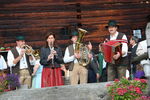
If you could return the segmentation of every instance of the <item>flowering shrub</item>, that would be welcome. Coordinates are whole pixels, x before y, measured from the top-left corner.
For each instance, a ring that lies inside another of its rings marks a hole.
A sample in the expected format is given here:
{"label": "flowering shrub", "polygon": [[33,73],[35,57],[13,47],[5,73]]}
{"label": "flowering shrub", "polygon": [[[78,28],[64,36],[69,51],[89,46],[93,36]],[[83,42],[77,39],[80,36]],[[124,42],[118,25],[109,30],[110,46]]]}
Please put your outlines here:
{"label": "flowering shrub", "polygon": [[0,93],[5,91],[8,90],[6,91],[10,90],[13,90],[19,87],[20,87],[19,79],[17,75],[11,74],[10,74],[3,76],[2,74],[0,77]]}
{"label": "flowering shrub", "polygon": [[8,74],[6,77],[7,83],[9,84],[7,84],[9,89],[13,89],[12,90],[17,88],[20,87],[19,78],[17,75],[13,74]]}
{"label": "flowering shrub", "polygon": [[114,83],[110,84],[107,84],[108,93],[111,95],[112,99],[113,100],[136,100],[138,98],[142,97],[142,94],[145,89],[146,89],[147,85],[147,81],[145,79],[141,79],[129,80],[125,78],[123,78],[119,81],[118,79],[115,79]]}

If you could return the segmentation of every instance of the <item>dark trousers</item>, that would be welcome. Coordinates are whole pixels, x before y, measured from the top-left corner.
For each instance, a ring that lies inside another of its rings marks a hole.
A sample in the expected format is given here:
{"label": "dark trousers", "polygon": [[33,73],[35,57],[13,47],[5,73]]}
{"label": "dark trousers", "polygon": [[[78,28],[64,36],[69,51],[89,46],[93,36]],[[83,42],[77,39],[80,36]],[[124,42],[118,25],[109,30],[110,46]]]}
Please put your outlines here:
{"label": "dark trousers", "polygon": [[96,74],[92,69],[88,69],[88,83],[93,83],[97,82]]}
{"label": "dark trousers", "polygon": [[101,82],[106,82],[107,80],[107,69],[105,67],[102,71],[102,73],[99,80]]}

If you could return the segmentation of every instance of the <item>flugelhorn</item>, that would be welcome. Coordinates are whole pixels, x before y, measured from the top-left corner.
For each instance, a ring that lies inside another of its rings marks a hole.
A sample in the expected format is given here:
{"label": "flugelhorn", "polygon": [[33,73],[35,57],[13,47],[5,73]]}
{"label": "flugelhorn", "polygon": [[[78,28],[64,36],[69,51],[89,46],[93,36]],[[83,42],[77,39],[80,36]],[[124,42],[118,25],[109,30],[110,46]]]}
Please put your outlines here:
{"label": "flugelhorn", "polygon": [[24,44],[21,48],[25,49],[25,53],[28,55],[30,55],[34,53],[34,51],[31,46],[25,44],[25,46]]}

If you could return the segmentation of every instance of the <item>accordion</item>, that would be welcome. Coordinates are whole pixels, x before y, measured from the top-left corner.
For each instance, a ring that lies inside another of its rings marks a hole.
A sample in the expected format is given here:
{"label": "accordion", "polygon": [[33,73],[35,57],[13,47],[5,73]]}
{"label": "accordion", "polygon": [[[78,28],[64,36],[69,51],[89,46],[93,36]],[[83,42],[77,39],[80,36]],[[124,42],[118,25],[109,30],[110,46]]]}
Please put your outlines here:
{"label": "accordion", "polygon": [[105,43],[102,43],[101,48],[102,46],[102,50],[104,57],[105,61],[109,63],[115,64],[120,61],[119,60],[118,58],[118,60],[114,60],[113,57],[117,52],[120,52],[121,55],[121,51],[122,45],[120,42],[113,40],[115,41],[111,40],[113,41],[109,41]]}

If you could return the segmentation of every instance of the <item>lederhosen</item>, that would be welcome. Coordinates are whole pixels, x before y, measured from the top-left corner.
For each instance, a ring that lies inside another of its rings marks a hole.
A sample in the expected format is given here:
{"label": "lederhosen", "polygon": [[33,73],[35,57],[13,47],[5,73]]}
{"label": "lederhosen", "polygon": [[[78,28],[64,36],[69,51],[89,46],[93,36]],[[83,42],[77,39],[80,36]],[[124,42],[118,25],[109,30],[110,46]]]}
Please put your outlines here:
{"label": "lederhosen", "polygon": [[[12,68],[12,73],[19,75],[20,65],[19,67],[20,61],[13,67]],[[32,74],[32,70],[29,60],[29,56],[25,54],[25,55],[27,62],[28,68],[27,69],[29,70],[30,76]],[[15,47],[11,49],[12,55],[13,53],[15,60],[19,55],[19,54],[16,48],[17,47]]]}
{"label": "lederhosen", "polygon": [[[77,63],[74,63],[74,61],[72,61],[69,67],[69,69],[71,72],[70,81],[71,85],[79,84],[78,83],[80,80],[80,84],[87,83],[88,72],[87,68],[82,66]],[[70,56],[74,55],[74,52],[73,45],[69,45],[71,46],[68,46],[69,52],[70,55],[68,56]]]}

